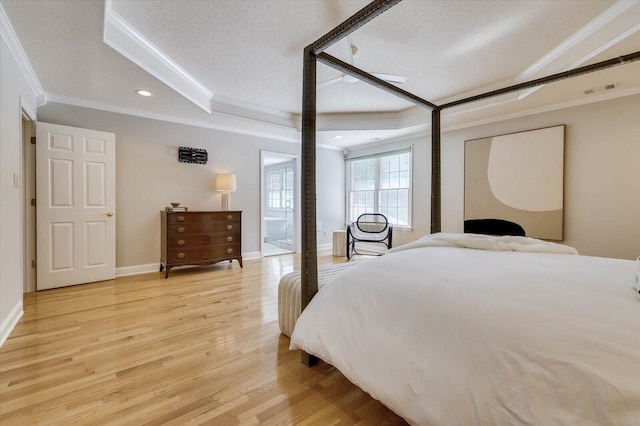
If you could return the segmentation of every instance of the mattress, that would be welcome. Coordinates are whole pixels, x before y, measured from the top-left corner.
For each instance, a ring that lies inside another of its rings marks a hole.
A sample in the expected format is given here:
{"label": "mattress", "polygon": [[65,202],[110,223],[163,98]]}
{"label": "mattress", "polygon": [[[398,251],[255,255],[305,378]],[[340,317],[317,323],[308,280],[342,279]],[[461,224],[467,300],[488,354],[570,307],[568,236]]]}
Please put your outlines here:
{"label": "mattress", "polygon": [[[297,320],[301,312],[301,273],[298,271],[284,275],[280,280],[278,290],[278,314],[279,326],[282,333],[290,337],[292,333]],[[319,289],[332,280],[353,263],[347,262],[320,268],[318,271],[318,285]]]}

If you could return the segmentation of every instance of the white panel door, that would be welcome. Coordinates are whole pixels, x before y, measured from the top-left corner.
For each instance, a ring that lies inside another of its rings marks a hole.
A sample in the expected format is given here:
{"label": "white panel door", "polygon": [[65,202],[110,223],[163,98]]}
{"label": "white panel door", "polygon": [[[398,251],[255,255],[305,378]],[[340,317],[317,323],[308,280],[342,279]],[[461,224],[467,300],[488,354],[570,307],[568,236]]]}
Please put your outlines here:
{"label": "white panel door", "polygon": [[104,132],[45,123],[37,123],[36,157],[37,273],[37,289],[41,290],[115,278],[115,134]]}

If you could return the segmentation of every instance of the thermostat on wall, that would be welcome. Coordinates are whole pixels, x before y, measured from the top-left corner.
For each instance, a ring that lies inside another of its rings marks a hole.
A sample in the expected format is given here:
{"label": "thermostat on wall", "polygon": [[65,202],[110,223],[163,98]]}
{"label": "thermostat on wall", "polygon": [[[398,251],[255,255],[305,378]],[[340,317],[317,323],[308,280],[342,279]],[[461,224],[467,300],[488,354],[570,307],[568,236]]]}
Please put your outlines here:
{"label": "thermostat on wall", "polygon": [[186,147],[179,147],[179,161],[185,163],[206,164],[208,159],[208,155],[206,149],[202,149]]}

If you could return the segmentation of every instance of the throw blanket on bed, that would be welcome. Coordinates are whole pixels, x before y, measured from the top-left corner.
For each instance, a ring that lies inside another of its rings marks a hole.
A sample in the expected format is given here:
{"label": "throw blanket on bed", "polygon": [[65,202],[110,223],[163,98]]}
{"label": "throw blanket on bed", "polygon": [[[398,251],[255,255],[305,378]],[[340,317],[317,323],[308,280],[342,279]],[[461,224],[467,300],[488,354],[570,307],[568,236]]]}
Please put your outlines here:
{"label": "throw blanket on bed", "polygon": [[501,237],[477,234],[463,234],[437,233],[425,236],[413,242],[389,250],[389,253],[401,251],[421,247],[454,247],[496,251],[511,251],[535,253],[547,253],[570,254],[577,255],[578,253],[575,248],[560,244],[553,243],[537,239],[517,236],[499,236]]}
{"label": "throw blanket on bed", "polygon": [[[638,266],[635,261],[549,253],[478,250],[454,247],[406,247],[350,267],[316,295],[297,321],[291,341],[291,349],[302,349],[335,366],[350,380],[414,425],[515,425],[628,426],[640,424],[640,306],[635,288],[635,276]],[[456,245],[462,240],[484,242],[479,246],[500,245],[504,238],[435,235],[426,241]],[[542,242],[523,245],[529,248]]]}

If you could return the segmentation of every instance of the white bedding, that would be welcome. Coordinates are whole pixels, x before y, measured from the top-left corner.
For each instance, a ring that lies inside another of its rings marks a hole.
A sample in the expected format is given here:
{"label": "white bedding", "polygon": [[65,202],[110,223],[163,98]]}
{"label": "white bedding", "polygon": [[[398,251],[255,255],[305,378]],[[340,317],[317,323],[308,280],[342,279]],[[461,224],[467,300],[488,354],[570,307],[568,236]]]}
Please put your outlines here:
{"label": "white bedding", "polygon": [[640,301],[635,289],[636,264],[630,261],[563,254],[466,249],[459,246],[431,247],[428,237],[426,245],[419,243],[355,265],[323,288],[314,298],[297,322],[291,341],[291,349],[302,349],[337,367],[346,377],[414,425],[640,425]]}

